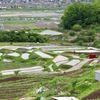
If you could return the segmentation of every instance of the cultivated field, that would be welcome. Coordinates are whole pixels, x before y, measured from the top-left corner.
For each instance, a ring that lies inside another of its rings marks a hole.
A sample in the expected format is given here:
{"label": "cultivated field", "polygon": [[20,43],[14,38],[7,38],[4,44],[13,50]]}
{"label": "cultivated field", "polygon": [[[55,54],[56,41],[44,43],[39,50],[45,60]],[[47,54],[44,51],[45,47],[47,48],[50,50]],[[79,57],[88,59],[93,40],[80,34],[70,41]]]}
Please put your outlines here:
{"label": "cultivated field", "polygon": [[[48,99],[58,95],[70,96],[74,96],[80,99],[87,100],[83,97],[87,98],[91,99],[91,98],[96,100],[96,99],[100,98],[98,94],[100,89],[98,88],[100,84],[95,79],[95,70],[99,70],[100,60],[99,58],[97,63],[96,61],[95,63],[95,67],[90,65],[93,61],[92,59],[88,60],[88,62],[83,60],[88,59],[88,56],[86,56],[79,54],[74,54],[76,50],[81,51],[80,49],[86,48],[82,47],[75,47],[76,49],[74,49],[74,52],[69,55],[68,50],[70,51],[73,47],[74,46],[60,46],[61,49],[62,47],[61,53],[59,50],[58,53],[56,48],[60,48],[59,47],[52,45],[54,46],[46,46],[48,45],[46,43],[43,47],[43,44],[37,44],[39,45],[34,44],[32,47],[32,45],[22,46],[1,46],[0,49],[0,57],[1,55],[0,64],[1,77],[0,82],[0,100],[10,100],[17,100],[20,98],[29,96],[32,97],[44,97],[48,100]],[[35,92],[38,88],[43,88],[43,92]],[[98,91],[94,93],[97,95],[96,96],[92,96],[94,95],[93,91]],[[44,49],[44,47],[45,47],[49,47],[49,51],[48,49]],[[75,68],[75,67],[79,66],[80,68],[73,69]],[[63,49],[68,49],[67,52]],[[61,93],[63,94],[59,94],[59,90]],[[88,90],[92,89],[91,90],[91,91]],[[50,47],[51,47],[51,51],[50,48]],[[61,60],[59,59],[62,58]],[[71,66],[70,64],[71,61]],[[90,95],[89,97],[87,96]]]}
{"label": "cultivated field", "polygon": [[55,12],[51,11],[53,12],[47,11],[30,11],[32,12],[28,11],[30,12],[20,11],[18,12],[14,11],[16,12],[12,11],[13,12],[9,11],[3,11],[5,12],[0,12],[0,26],[2,26],[3,24],[4,29],[8,30],[9,28],[9,30],[24,29],[33,29],[33,28],[38,26],[39,24],[36,26],[35,25],[36,22],[44,23],[45,22],[58,22],[60,19],[62,15],[62,11],[61,13]]}
{"label": "cultivated field", "polygon": [[[80,32],[78,30],[78,32],[71,30],[65,30],[58,28],[63,12],[63,10],[62,9],[58,10],[57,9],[53,10],[36,10],[26,11],[18,8],[15,13],[15,10],[10,10],[4,11],[3,9],[0,13],[0,29],[9,31],[10,30],[14,30],[10,32],[17,32],[19,31],[15,31],[23,28],[22,33],[24,30],[25,36],[29,36],[25,33],[29,33],[44,34],[46,33],[48,39],[47,43],[40,43],[36,41],[36,43],[31,42],[0,42],[0,100],[20,100],[21,98],[28,97],[34,97],[38,100],[39,100],[40,97],[44,97],[46,99],[44,100],[48,100],[55,96],[75,97],[79,99],[80,100],[99,100],[100,96],[100,82],[98,82],[95,78],[95,72],[96,70],[100,70],[100,49],[92,47],[87,47],[89,46],[93,46],[93,41],[88,44],[85,45],[87,46],[76,46],[77,44],[82,45],[80,41],[76,39],[78,39],[81,32],[86,33],[89,34],[89,32],[84,29]],[[90,59],[89,57],[90,53],[94,53],[96,54],[98,58]],[[97,32],[96,34],[96,38],[99,37]],[[60,35],[55,35],[58,34],[58,31]],[[75,43],[75,46],[72,45]]]}

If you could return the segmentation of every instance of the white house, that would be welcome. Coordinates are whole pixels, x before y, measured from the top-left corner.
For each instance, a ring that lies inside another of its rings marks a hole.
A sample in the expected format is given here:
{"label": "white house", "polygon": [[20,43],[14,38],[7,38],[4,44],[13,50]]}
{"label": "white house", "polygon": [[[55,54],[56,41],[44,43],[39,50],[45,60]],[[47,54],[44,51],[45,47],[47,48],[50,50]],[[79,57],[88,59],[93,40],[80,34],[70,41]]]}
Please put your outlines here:
{"label": "white house", "polygon": [[96,70],[98,71],[95,71],[95,76],[96,80],[100,81],[100,70]]}

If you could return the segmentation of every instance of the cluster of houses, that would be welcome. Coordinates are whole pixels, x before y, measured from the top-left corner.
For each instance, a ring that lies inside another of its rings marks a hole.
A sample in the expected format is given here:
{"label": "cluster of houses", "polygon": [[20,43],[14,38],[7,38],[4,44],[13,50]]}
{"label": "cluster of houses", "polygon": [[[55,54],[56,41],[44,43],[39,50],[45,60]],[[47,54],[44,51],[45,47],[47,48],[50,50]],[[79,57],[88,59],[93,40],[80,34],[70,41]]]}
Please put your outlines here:
{"label": "cluster of houses", "polygon": [[[17,6],[20,7],[27,7],[25,6],[30,7],[34,7],[32,6],[39,7],[45,7],[43,6],[48,7],[57,7],[55,6],[60,7],[66,7],[66,5],[67,5],[74,2],[89,2],[93,0],[0,0],[0,7],[3,9],[10,7],[11,7],[11,8],[16,6],[17,8]],[[12,6],[13,5],[15,6]]]}
{"label": "cluster of houses", "polygon": [[1,3],[27,3],[32,2],[30,3],[35,2],[71,2],[71,3],[76,1],[89,2],[92,0],[0,0]]}

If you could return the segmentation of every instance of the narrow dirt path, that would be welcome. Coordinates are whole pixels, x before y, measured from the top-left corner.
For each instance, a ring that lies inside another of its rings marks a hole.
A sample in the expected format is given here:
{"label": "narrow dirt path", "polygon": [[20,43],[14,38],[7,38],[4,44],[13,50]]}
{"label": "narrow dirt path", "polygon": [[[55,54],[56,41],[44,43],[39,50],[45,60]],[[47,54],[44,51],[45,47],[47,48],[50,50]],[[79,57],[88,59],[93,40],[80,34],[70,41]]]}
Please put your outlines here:
{"label": "narrow dirt path", "polygon": [[88,62],[92,60],[93,59],[84,59],[84,60],[75,66],[74,66],[71,68],[65,71],[65,72],[69,72],[80,69],[80,67],[81,69],[83,65]]}

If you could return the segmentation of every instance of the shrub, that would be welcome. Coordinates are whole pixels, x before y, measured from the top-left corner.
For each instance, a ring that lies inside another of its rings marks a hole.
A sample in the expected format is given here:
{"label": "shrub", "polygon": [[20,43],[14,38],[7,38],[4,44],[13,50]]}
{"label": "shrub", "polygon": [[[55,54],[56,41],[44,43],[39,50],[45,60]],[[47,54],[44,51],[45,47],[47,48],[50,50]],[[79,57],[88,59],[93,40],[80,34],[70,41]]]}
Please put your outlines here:
{"label": "shrub", "polygon": [[86,58],[86,55],[84,54],[80,54],[80,58]]}
{"label": "shrub", "polygon": [[100,39],[96,39],[95,41],[94,39],[93,46],[100,48]]}
{"label": "shrub", "polygon": [[98,26],[94,28],[96,31],[96,32],[100,32],[100,26]]}
{"label": "shrub", "polygon": [[95,30],[91,30],[93,29],[89,30],[88,31],[89,35],[95,35]]}
{"label": "shrub", "polygon": [[51,72],[49,68],[45,68],[43,71]]}
{"label": "shrub", "polygon": [[74,59],[73,58],[71,55],[67,55],[67,56],[69,59],[70,60]]}
{"label": "shrub", "polygon": [[99,24],[97,23],[93,23],[95,24],[91,24],[90,27],[91,29],[95,29],[94,28],[99,26]]}
{"label": "shrub", "polygon": [[72,26],[72,29],[75,31],[81,31],[82,27],[82,26],[78,24],[74,24],[76,25]]}
{"label": "shrub", "polygon": [[84,42],[83,40],[79,40],[78,43],[78,45],[82,46]]}
{"label": "shrub", "polygon": [[99,48],[100,48],[100,44],[97,44],[96,47]]}
{"label": "shrub", "polygon": [[83,30],[79,33],[82,35],[84,35],[88,32],[84,30]]}
{"label": "shrub", "polygon": [[69,34],[71,36],[75,36],[76,34],[76,32],[74,31],[70,31]]}
{"label": "shrub", "polygon": [[18,75],[20,71],[21,70],[18,70],[14,71],[15,75]]}
{"label": "shrub", "polygon": [[36,100],[40,100],[41,97],[37,97]]}

